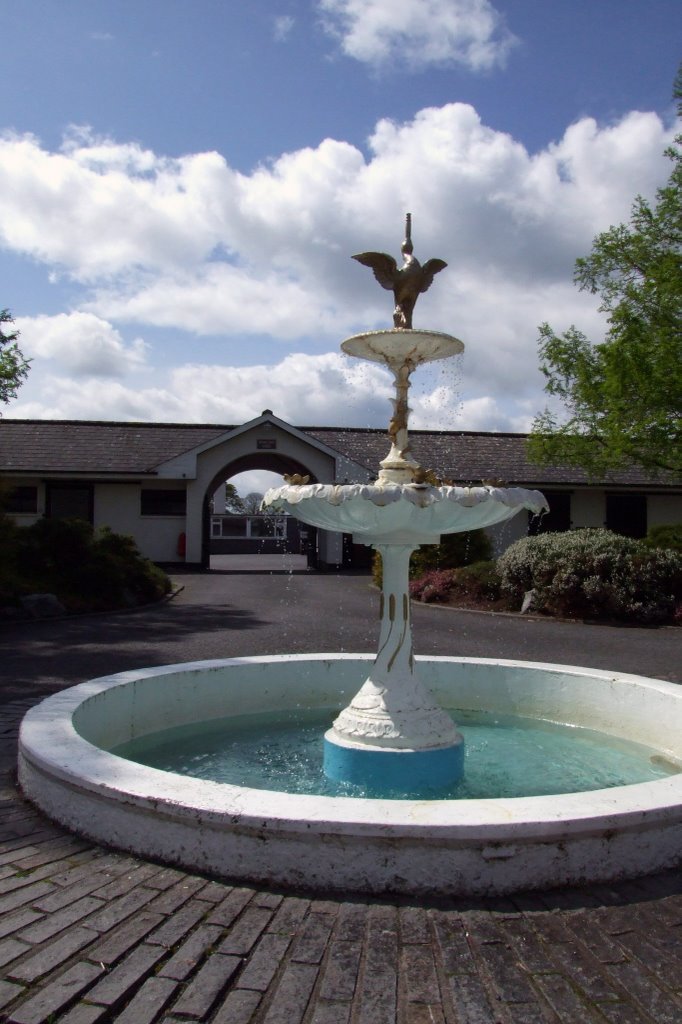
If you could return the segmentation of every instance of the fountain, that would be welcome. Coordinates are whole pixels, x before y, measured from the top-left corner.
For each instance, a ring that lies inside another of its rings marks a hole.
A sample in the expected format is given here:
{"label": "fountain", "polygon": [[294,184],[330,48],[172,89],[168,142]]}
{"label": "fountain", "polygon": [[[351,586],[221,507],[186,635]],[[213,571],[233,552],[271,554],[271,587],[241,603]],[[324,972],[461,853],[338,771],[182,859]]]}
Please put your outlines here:
{"label": "fountain", "polygon": [[[193,869],[251,881],[326,889],[419,894],[502,893],[517,889],[632,876],[680,863],[682,844],[682,690],[659,680],[564,666],[484,659],[413,657],[408,580],[409,555],[420,544],[438,544],[441,535],[500,523],[525,508],[539,514],[547,505],[540,492],[484,485],[464,487],[438,482],[411,458],[408,430],[410,374],[421,364],[461,352],[463,343],[447,334],[411,328],[414,303],[445,265],[440,259],[421,265],[413,258],[409,214],[401,268],[383,252],[356,255],[395,296],[394,329],[354,335],[341,345],[348,354],[383,363],[393,372],[396,393],[389,430],[391,447],[373,484],[317,485],[295,476],[266,494],[264,504],[321,528],[346,532],[381,553],[383,571],[380,636],[376,658],[344,654],[240,658],[136,670],[98,679],[59,693],[29,711],[21,726],[18,775],[25,793],[47,813],[75,831],[111,845]],[[464,745],[451,709],[519,716],[599,731],[605,743],[633,740],[662,770],[637,784],[555,795],[456,800],[437,797],[457,786],[465,768]],[[324,773],[330,781],[349,786],[371,786],[373,798],[303,795],[182,776],[111,753],[132,741],[179,728],[201,734],[205,723],[228,716],[234,722],[264,710],[283,717],[301,707],[321,709],[330,725],[324,736]],[[377,799],[397,792],[407,792],[403,799]]]}

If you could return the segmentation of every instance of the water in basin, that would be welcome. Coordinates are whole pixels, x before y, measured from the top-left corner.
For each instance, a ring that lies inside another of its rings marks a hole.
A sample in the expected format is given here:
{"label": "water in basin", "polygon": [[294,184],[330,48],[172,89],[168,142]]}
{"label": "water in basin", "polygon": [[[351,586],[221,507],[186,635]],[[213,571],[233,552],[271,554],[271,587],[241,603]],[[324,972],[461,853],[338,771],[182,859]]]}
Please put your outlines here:
{"label": "water in basin", "polygon": [[677,767],[649,748],[586,729],[525,718],[459,710],[451,712],[465,740],[465,777],[447,789],[385,793],[326,778],[322,768],[323,734],[335,714],[334,709],[299,710],[237,716],[154,733],[114,748],[113,753],[148,766],[198,778],[246,787],[300,794],[391,799],[477,799],[521,797],[595,790],[656,780],[677,771]]}

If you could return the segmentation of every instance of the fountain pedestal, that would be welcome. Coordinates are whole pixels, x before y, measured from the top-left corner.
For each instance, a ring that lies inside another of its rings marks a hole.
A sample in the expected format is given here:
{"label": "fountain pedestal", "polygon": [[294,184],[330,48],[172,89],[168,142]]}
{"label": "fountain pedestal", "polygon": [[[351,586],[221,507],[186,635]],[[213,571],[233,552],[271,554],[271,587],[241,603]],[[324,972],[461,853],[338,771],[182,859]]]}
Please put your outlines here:
{"label": "fountain pedestal", "polygon": [[377,656],[369,676],[349,705],[338,716],[324,737],[324,770],[327,777],[373,788],[373,792],[408,790],[416,786],[437,791],[455,783],[462,776],[464,755],[463,738],[457,731],[450,715],[441,708],[416,673],[412,645],[408,576],[410,556],[419,544],[438,543],[439,537],[412,538],[406,543],[389,543],[363,535],[354,537],[354,541],[372,545],[381,554],[383,571],[380,636]]}

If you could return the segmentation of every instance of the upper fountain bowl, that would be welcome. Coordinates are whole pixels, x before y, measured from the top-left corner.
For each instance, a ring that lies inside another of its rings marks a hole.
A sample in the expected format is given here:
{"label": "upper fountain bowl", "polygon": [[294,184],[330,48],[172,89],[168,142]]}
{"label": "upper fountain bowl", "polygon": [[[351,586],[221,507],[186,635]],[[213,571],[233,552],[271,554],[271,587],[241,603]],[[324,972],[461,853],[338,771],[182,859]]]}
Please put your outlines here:
{"label": "upper fountain bowl", "polygon": [[399,329],[366,332],[351,336],[341,344],[342,350],[348,355],[371,361],[383,363],[396,369],[407,364],[412,369],[423,363],[446,358],[461,353],[464,349],[464,343],[453,336],[429,330]]}
{"label": "upper fountain bowl", "polygon": [[541,492],[519,488],[473,487],[447,486],[437,487],[426,484],[397,485],[389,483],[328,485],[322,484],[288,485],[268,490],[262,504],[275,510],[291,513],[303,522],[320,528],[352,533],[359,542],[367,544],[403,543],[438,543],[442,534],[478,529],[509,519],[524,507],[536,515],[547,509],[547,502]]}

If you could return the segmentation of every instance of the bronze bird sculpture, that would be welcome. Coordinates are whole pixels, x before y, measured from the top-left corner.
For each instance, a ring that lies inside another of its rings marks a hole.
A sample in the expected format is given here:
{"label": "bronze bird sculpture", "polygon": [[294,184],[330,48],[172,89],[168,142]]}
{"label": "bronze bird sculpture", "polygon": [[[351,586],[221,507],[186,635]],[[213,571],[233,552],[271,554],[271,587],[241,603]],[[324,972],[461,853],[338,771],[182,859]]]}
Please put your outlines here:
{"label": "bronze bird sculpture", "polygon": [[403,266],[399,269],[394,258],[385,253],[375,252],[360,253],[351,257],[360,263],[371,268],[376,279],[382,287],[394,292],[395,306],[393,314],[394,327],[400,329],[412,329],[412,318],[413,310],[419,294],[428,290],[435,275],[448,265],[442,259],[430,259],[422,266],[413,255],[413,247],[411,239],[411,214],[407,213],[406,218],[405,238],[401,246]]}

